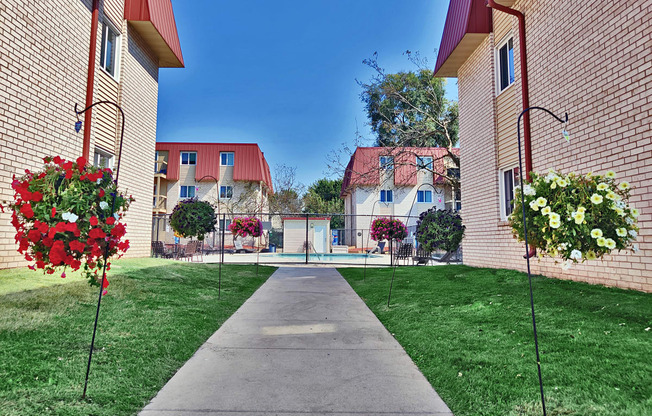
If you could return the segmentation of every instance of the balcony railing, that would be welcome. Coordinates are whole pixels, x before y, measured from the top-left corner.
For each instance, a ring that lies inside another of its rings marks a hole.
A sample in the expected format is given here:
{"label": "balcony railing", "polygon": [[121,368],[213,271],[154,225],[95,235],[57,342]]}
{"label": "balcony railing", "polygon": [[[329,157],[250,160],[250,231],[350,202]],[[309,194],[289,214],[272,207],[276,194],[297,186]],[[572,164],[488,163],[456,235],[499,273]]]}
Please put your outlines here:
{"label": "balcony railing", "polygon": [[165,177],[167,173],[167,162],[163,160],[159,160],[155,161],[155,176],[159,176],[159,175],[165,178]]}

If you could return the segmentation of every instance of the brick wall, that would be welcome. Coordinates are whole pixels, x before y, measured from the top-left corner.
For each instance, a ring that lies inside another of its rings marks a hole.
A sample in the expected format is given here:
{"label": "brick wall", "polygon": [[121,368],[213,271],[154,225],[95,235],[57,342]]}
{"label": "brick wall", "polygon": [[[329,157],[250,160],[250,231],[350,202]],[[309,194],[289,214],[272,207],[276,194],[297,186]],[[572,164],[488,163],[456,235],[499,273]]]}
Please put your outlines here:
{"label": "brick wall", "polygon": [[[58,155],[73,160],[81,155],[83,134],[74,132],[73,126],[76,119],[73,109],[75,102],[84,106],[91,19],[91,0],[78,1],[58,0],[39,1],[17,0],[1,0],[0,5],[0,92],[3,98],[0,103],[0,200],[9,200],[14,196],[10,186],[12,175],[20,176],[27,169],[38,169],[42,164],[41,158],[46,155]],[[124,157],[121,164],[120,187],[129,191],[137,199],[127,215],[128,237],[132,244],[129,256],[149,256],[153,171],[141,169],[152,164],[155,146],[158,82],[158,60],[153,57],[147,47],[122,19],[123,0],[106,0],[101,3],[100,19],[109,18],[122,33],[122,67],[118,81],[107,78],[100,68],[101,23],[98,28],[97,53],[96,58],[95,101],[104,98],[118,100],[126,114]],[[8,214],[0,214],[0,268],[19,266],[25,264],[16,250],[13,237],[15,233]],[[107,113],[115,125],[114,136],[119,132],[115,114],[94,110],[91,140],[91,153],[100,140],[106,148],[111,146],[110,136],[97,137],[97,125]],[[107,89],[112,96],[101,98],[99,82],[112,81],[116,87]],[[113,149],[117,155],[117,140],[113,137],[115,145]]]}
{"label": "brick wall", "polygon": [[[603,172],[613,168],[620,179],[629,181],[634,188],[630,202],[640,210],[639,253],[623,253],[575,266],[565,272],[550,259],[532,261],[533,272],[547,276],[652,292],[652,128],[649,122],[652,115],[652,91],[648,85],[652,75],[652,0],[636,0],[598,5],[581,2],[570,2],[522,0],[515,3],[514,8],[523,11],[526,16],[530,104],[546,107],[557,113],[568,112],[570,120],[568,130],[573,134],[569,145],[561,137],[561,126],[547,115],[531,113],[533,169],[540,172],[552,168],[567,172]],[[464,262],[474,266],[501,267],[525,270],[524,247],[512,240],[510,229],[500,221],[497,178],[496,121],[505,109],[496,105],[493,54],[494,42],[491,34],[459,70],[460,138],[462,152],[463,214],[467,227],[467,236],[464,242]],[[518,39],[517,21],[494,12],[495,31],[512,31],[515,39],[515,56],[518,61]],[[519,64],[517,60],[515,89],[520,92]]]}

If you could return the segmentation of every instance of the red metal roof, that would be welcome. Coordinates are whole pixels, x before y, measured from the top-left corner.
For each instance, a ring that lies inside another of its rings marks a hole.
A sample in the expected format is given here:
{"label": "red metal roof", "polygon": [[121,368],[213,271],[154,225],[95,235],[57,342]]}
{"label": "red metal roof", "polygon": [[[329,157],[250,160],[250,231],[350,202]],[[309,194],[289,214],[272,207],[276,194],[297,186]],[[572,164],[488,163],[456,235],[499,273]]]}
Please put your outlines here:
{"label": "red metal roof", "polygon": [[159,67],[184,67],[184,63],[173,10],[171,0],[125,0],[124,17],[129,22],[151,47],[159,59]]}
{"label": "red metal roof", "polygon": [[[433,147],[408,147],[400,148],[378,147],[358,147],[351,157],[344,174],[341,196],[346,195],[351,186],[368,185],[380,185],[379,157],[384,156],[394,156],[394,184],[400,186],[409,186],[417,184],[417,175],[416,156],[429,156],[433,158],[433,171],[445,174],[444,158],[447,154],[446,149]],[[433,175],[433,183],[440,183],[444,180],[438,175]],[[459,156],[459,149],[455,148],[453,152]]]}
{"label": "red metal roof", "polygon": [[[197,152],[197,161],[195,179],[199,180],[208,175],[213,176],[219,180],[220,166],[220,152],[234,152],[234,169],[233,176],[235,181],[262,181],[267,185],[269,192],[273,192],[271,174],[263,153],[257,144],[207,143],[156,142],[156,151],[168,151],[168,167],[166,176],[168,180],[178,180],[180,171],[180,152]],[[212,181],[212,178],[204,178],[204,181]]]}
{"label": "red metal roof", "polygon": [[438,77],[455,77],[460,66],[476,48],[488,33],[492,32],[492,15],[491,9],[485,6],[485,0],[451,0],[449,6],[434,73]]}

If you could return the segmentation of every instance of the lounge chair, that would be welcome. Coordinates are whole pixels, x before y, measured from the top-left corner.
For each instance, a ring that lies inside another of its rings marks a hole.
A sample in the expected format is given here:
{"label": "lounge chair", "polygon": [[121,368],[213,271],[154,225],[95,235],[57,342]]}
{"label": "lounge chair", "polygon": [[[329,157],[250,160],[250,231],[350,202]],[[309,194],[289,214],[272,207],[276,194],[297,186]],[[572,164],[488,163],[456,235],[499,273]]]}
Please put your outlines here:
{"label": "lounge chair", "polygon": [[161,241],[153,241],[152,244],[153,255],[156,257],[167,258],[171,258],[173,257],[173,253],[165,247],[164,243]]}
{"label": "lounge chair", "polygon": [[385,246],[385,242],[383,241],[381,242],[379,242],[377,246],[370,250],[367,250],[367,253],[371,254],[376,253],[382,254]]}
{"label": "lounge chair", "polygon": [[236,238],[234,241],[235,249],[235,253],[252,253],[255,251],[248,249],[246,249],[244,248],[241,240]]}
{"label": "lounge chair", "polygon": [[435,260],[432,256],[432,253],[423,249],[424,248],[418,248],[416,254],[413,258],[413,264],[416,263],[416,265],[428,265],[428,263]]}

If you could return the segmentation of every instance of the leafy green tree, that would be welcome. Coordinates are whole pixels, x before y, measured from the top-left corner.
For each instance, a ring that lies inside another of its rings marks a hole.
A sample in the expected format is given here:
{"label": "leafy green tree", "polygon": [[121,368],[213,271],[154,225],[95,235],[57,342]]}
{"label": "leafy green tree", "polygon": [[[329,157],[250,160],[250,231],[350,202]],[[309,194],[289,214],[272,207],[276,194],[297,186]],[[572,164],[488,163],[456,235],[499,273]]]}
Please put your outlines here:
{"label": "leafy green tree", "polygon": [[205,234],[215,231],[217,220],[214,207],[209,202],[193,199],[180,200],[173,210],[170,219],[170,224],[173,230],[184,237],[197,237],[198,240],[203,241]]}
{"label": "leafy green tree", "polygon": [[[304,212],[312,213],[344,214],[344,202],[340,197],[342,183],[342,179],[331,179],[323,178],[318,180],[309,187],[307,193],[303,196],[304,208]],[[344,228],[344,216],[332,216],[331,223],[331,229]]]}
{"label": "leafy green tree", "polygon": [[400,158],[401,153],[407,152],[406,147],[438,147],[446,149],[447,166],[454,168],[446,171],[433,173],[442,176],[455,187],[459,187],[459,155],[453,150],[458,144],[458,107],[456,102],[445,98],[445,80],[441,78],[434,78],[426,60],[420,58],[418,53],[406,52],[408,58],[418,69],[414,71],[403,71],[393,74],[387,73],[377,63],[377,54],[363,62],[376,72],[369,82],[358,82],[362,89],[361,98],[364,103],[371,129],[376,137],[376,146],[392,148],[391,153],[395,156],[395,160],[409,160],[412,164],[416,163],[414,157]]}

